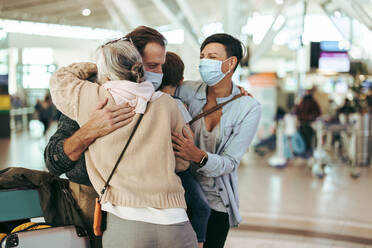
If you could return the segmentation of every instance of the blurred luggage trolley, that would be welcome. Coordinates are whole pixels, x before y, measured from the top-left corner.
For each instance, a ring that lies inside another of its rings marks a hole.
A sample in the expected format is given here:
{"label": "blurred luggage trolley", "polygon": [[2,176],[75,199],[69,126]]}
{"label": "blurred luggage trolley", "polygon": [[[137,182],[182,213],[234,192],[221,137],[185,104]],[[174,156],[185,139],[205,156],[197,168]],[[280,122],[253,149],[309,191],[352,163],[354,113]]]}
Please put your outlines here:
{"label": "blurred luggage trolley", "polygon": [[[43,213],[40,203],[39,193],[37,189],[10,189],[8,190],[0,190],[0,234],[0,241],[0,248],[7,248],[19,247],[26,248],[52,248],[67,248],[71,247],[78,248],[89,248],[89,240],[85,231],[81,228],[73,226],[75,225],[57,226],[57,227],[44,222]],[[13,228],[20,224],[17,228]]]}
{"label": "blurred luggage trolley", "polygon": [[[360,121],[357,116],[354,120],[346,123],[328,123],[320,119],[315,122],[314,127],[316,131],[316,147],[314,151],[314,159],[315,161],[312,168],[315,175],[322,178],[325,174],[324,169],[328,164],[345,164],[350,166],[350,176],[357,179],[360,175],[360,166],[364,166],[368,165],[367,159],[361,160],[361,154],[368,154],[368,142],[367,147],[361,146],[360,142],[361,138],[361,120]],[[367,151],[362,153],[365,149]]]}

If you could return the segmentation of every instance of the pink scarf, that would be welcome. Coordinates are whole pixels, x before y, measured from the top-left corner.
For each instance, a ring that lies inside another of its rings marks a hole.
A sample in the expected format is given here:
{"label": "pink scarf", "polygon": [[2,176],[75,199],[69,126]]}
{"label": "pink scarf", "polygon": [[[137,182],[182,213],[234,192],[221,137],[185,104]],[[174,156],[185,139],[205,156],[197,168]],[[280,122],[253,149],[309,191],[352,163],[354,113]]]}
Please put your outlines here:
{"label": "pink scarf", "polygon": [[146,81],[139,83],[137,83],[125,80],[118,81],[109,81],[103,84],[103,87],[112,95],[114,99],[116,104],[120,104],[128,102],[131,107],[135,107],[135,113],[144,113],[146,109],[147,103],[154,101],[160,97],[163,93],[159,91],[155,92],[154,88],[151,82]]}

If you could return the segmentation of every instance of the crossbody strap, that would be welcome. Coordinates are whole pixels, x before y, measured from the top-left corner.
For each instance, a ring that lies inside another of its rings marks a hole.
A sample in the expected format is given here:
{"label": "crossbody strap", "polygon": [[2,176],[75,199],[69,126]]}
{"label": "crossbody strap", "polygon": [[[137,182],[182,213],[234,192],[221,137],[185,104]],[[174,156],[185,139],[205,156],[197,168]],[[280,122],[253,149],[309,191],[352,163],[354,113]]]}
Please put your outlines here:
{"label": "crossbody strap", "polygon": [[235,96],[231,99],[225,102],[218,104],[215,106],[209,109],[204,112],[203,112],[192,119],[189,123],[190,125],[201,118],[210,114],[221,108],[228,103],[233,101],[239,98],[245,94],[242,93]]}
{"label": "crossbody strap", "polygon": [[119,157],[116,162],[114,167],[111,172],[103,188],[100,193],[101,193],[99,200],[100,201],[106,190],[111,180],[113,175],[119,164],[119,163],[123,156],[133,137],[143,117],[143,114],[140,114],[140,116],[128,140]]}

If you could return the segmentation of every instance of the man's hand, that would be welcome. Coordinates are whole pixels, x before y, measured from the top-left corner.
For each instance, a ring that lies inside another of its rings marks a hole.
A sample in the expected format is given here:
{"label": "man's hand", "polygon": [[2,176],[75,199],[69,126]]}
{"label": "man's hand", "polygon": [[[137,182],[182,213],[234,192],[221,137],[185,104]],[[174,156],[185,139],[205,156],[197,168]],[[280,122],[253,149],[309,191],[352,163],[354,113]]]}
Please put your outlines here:
{"label": "man's hand", "polygon": [[90,120],[85,124],[69,138],[66,139],[64,143],[64,151],[71,161],[77,161],[90,144],[96,139],[100,137],[104,136],[112,132],[121,127],[125,126],[133,120],[133,116],[135,115],[134,108],[130,107],[128,103],[125,103],[120,105],[116,105],[104,108],[109,100],[107,98],[98,104],[96,108],[91,114]]}
{"label": "man's hand", "polygon": [[108,101],[107,97],[106,99],[100,102],[92,113],[90,119],[87,124],[91,130],[92,134],[96,134],[96,138],[104,136],[114,131],[119,128],[124,126],[128,124],[133,120],[133,116],[135,115],[134,108],[130,107],[128,103],[126,103],[119,105],[110,106],[105,108]]}

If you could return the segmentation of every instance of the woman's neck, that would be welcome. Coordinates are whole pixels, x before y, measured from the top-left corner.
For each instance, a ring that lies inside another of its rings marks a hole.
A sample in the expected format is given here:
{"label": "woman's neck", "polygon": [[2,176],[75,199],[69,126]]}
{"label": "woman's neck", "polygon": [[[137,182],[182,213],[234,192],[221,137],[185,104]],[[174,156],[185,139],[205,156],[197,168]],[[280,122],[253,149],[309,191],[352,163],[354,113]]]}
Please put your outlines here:
{"label": "woman's neck", "polygon": [[172,96],[174,96],[176,88],[177,87],[170,86],[166,86],[164,87],[159,91],[161,91],[168,94]]}
{"label": "woman's neck", "polygon": [[231,75],[227,75],[223,80],[216,85],[212,86],[208,86],[207,90],[207,94],[209,97],[218,98],[222,98],[231,95],[232,91],[232,73]]}

